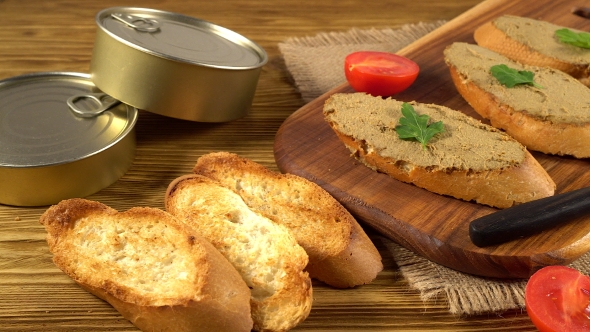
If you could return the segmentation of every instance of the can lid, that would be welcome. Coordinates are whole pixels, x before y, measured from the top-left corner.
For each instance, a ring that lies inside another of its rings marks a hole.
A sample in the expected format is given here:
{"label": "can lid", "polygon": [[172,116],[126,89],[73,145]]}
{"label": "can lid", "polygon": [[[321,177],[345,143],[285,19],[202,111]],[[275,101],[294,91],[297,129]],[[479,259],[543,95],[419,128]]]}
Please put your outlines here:
{"label": "can lid", "polygon": [[[132,130],[137,119],[137,109],[113,100],[107,100],[111,107],[96,114],[89,114],[88,111],[96,110],[98,106],[94,100],[98,96],[88,94],[101,92],[94,86],[88,74],[57,72],[47,72],[22,75],[0,81],[0,167],[13,167],[17,168],[49,166],[73,162],[91,156],[107,149],[121,140]],[[105,104],[104,99],[100,104]]]}
{"label": "can lid", "polygon": [[100,11],[96,17],[97,26],[121,42],[147,53],[172,60],[211,67],[229,69],[248,69],[260,67],[267,62],[267,54],[260,46],[248,39],[230,30],[206,21],[179,14],[151,9],[127,7],[112,7]]}

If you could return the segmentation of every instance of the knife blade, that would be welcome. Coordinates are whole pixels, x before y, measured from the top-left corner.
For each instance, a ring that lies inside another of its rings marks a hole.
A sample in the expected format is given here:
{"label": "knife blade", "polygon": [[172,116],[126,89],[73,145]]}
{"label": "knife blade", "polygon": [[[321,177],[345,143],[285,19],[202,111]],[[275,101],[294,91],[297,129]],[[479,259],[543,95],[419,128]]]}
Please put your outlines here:
{"label": "knife blade", "polygon": [[469,235],[471,240],[476,246],[481,247],[496,245],[520,238],[526,237],[565,223],[579,217],[590,214],[590,187],[583,188],[521,204],[495,212],[472,221],[469,226]]}

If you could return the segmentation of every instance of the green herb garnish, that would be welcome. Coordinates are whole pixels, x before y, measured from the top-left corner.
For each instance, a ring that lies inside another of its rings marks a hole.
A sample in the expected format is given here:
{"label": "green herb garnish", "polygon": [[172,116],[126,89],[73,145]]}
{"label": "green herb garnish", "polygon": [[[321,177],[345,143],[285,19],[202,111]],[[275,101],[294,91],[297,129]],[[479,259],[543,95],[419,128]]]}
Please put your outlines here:
{"label": "green herb garnish", "polygon": [[515,69],[509,68],[506,64],[501,64],[492,66],[490,70],[492,75],[502,84],[510,88],[520,84],[526,84],[534,86],[538,88],[543,88],[539,85],[533,81],[534,77],[534,73],[529,71],[520,71]]}
{"label": "green herb garnish", "polygon": [[579,47],[584,48],[590,49],[590,33],[583,32],[577,33],[570,30],[566,28],[555,30],[555,34],[561,42]]}
{"label": "green herb garnish", "polygon": [[418,115],[410,104],[403,102],[401,111],[403,116],[400,118],[399,123],[395,128],[396,131],[400,139],[409,140],[418,140],[422,145],[422,147],[425,151],[427,142],[436,134],[444,131],[443,123],[440,121],[428,125],[429,115]]}

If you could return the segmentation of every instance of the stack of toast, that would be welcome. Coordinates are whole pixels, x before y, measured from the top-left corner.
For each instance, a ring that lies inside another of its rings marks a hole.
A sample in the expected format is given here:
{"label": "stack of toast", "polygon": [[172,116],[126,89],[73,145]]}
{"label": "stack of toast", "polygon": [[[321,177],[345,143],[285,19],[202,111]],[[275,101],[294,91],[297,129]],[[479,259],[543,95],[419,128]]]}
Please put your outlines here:
{"label": "stack of toast", "polygon": [[47,231],[47,240],[57,266],[84,288],[114,306],[122,315],[144,331],[287,331],[303,321],[312,308],[312,277],[339,289],[370,283],[383,268],[380,254],[356,220],[333,198],[317,184],[293,175],[276,173],[252,161],[230,153],[220,152],[202,156],[198,161],[193,174],[182,176],[171,182],[165,196],[166,211],[142,206],[121,213],[100,203],[81,199],[65,200],[47,210],[40,219]]}

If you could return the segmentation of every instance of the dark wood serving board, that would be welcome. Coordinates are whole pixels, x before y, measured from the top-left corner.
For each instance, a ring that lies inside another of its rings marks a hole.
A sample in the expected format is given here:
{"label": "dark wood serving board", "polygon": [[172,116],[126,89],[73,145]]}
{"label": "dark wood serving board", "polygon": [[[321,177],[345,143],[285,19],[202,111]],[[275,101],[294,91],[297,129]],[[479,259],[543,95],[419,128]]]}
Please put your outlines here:
{"label": "dark wood serving board", "polygon": [[[491,247],[480,248],[471,243],[468,234],[468,225],[473,219],[497,211],[492,208],[435,194],[373,171],[353,159],[324,120],[322,114],[323,103],[331,94],[354,92],[347,84],[343,84],[301,108],[290,116],[277,132],[274,151],[277,164],[281,171],[299,175],[317,183],[329,192],[363,223],[372,227],[403,246],[435,262],[457,270],[483,276],[506,278],[526,278],[539,268],[548,265],[567,264],[590,250],[590,217],[581,218],[534,236]],[[473,32],[480,25],[502,14],[511,14],[539,19],[574,28],[590,31],[590,20],[574,14],[574,9],[590,5],[589,1],[573,0],[487,0],[397,53],[415,60],[421,68],[420,75],[411,88],[394,98],[401,100],[440,104],[466,113],[476,118],[481,119],[456,91],[443,58],[443,49],[454,41],[474,43]],[[533,153],[557,184],[556,194],[590,186],[590,161]]]}

